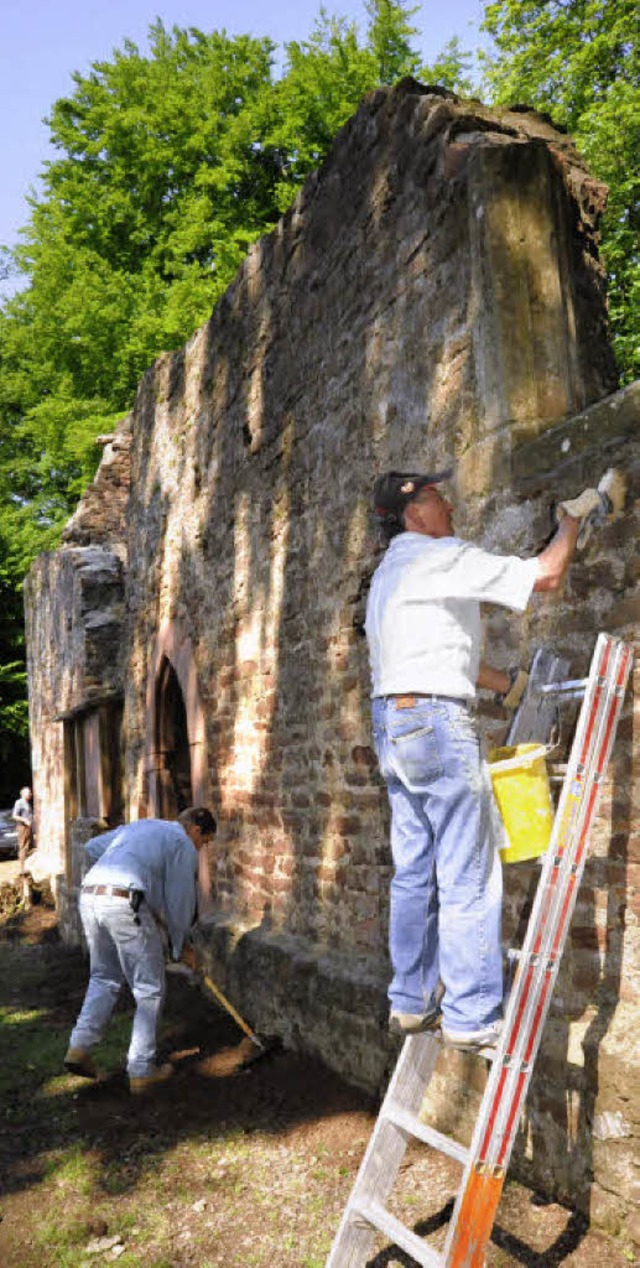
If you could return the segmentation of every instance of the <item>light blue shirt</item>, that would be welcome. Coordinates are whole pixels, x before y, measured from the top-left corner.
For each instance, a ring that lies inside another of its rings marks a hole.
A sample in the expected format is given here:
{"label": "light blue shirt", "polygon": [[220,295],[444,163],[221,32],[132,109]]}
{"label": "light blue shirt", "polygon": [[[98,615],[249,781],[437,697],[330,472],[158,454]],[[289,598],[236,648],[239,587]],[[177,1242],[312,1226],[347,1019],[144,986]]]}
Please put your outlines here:
{"label": "light blue shirt", "polygon": [[173,959],[179,960],[185,938],[194,919],[196,907],[197,851],[184,829],[178,823],[151,819],[141,819],[90,839],[85,845],[85,853],[93,865],[84,877],[83,885],[109,885],[143,891],[147,902],[154,913],[162,917],[168,929]]}

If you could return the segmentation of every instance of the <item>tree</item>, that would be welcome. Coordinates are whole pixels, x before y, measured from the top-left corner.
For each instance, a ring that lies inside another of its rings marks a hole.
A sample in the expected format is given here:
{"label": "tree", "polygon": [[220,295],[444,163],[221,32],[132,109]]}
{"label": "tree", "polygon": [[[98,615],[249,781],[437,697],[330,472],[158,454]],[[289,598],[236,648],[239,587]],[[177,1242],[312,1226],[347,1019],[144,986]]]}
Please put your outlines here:
{"label": "tree", "polygon": [[45,166],[42,194],[31,200],[31,215],[14,259],[28,285],[4,303],[0,311],[0,524],[16,584],[36,551],[50,544],[92,475],[98,457],[94,442],[129,407],[140,375],[163,349],[180,345],[205,318],[235,272],[248,246],[279,214],[274,194],[278,158],[255,147],[252,111],[263,89],[271,85],[272,41],[164,29],[159,21],[151,28],[151,51],[145,58],[130,42],[108,62],[94,63],[88,75],[74,74],[75,93],[54,103],[48,124],[59,155]]}
{"label": "tree", "polygon": [[22,596],[15,586],[13,577],[2,561],[7,554],[0,536],[0,805],[8,805],[15,797],[17,788],[29,781],[28,712],[26,696],[26,673],[22,613]]}
{"label": "tree", "polygon": [[388,85],[392,84],[405,75],[416,75],[419,69],[420,63],[419,55],[411,47],[411,37],[417,34],[417,30],[410,22],[411,17],[419,11],[417,6],[410,9],[392,0],[367,0],[366,9],[370,19],[369,32],[369,47],[377,65],[378,83]]}
{"label": "tree", "polygon": [[[377,86],[392,83],[407,75],[421,74],[419,53],[411,47],[410,39],[416,32],[409,19],[416,10],[390,0],[370,0],[366,7],[369,18],[366,43],[360,44],[356,25],[341,18],[329,16],[322,6],[309,40],[287,44],[284,75],[262,102],[264,112],[261,131],[266,145],[279,154],[282,175],[277,185],[277,198],[280,211],[286,210],[305,177],[318,167],[328,152],[338,131],[356,110],[363,96]],[[424,71],[434,83],[433,71]]]}
{"label": "tree", "polygon": [[[7,304],[8,315],[24,316],[31,334],[38,334],[38,364],[49,364],[47,389],[53,392],[64,377],[81,396],[106,394],[116,408],[128,405],[140,374],[160,350],[183,342],[230,280],[250,242],[278,212],[270,196],[274,174],[264,153],[252,145],[251,109],[265,85],[271,85],[273,46],[269,40],[174,30],[169,34],[159,21],[151,28],[149,57],[127,42],[111,62],[95,63],[88,75],[75,74],[75,93],[54,103],[49,120],[53,142],[62,154],[46,165],[42,195],[32,202],[32,212],[17,259],[29,280],[28,291]],[[55,343],[55,372],[49,355]],[[60,321],[49,321],[52,310]]]}
{"label": "tree", "polygon": [[640,11],[635,0],[505,0],[485,6],[484,28],[493,36],[497,52],[486,64],[487,81],[498,103],[526,102],[546,111],[571,133],[594,174],[609,185],[609,202],[602,229],[602,256],[609,275],[610,316],[618,362],[624,381],[640,376]]}
{"label": "tree", "polygon": [[359,44],[356,25],[343,19],[330,17],[322,7],[308,41],[292,41],[287,45],[284,74],[271,93],[264,93],[261,103],[260,135],[267,150],[279,156],[279,177],[275,187],[279,213],[286,210],[307,175],[321,164],[339,130],[357,107],[362,97],[375,84],[375,63],[371,52]]}

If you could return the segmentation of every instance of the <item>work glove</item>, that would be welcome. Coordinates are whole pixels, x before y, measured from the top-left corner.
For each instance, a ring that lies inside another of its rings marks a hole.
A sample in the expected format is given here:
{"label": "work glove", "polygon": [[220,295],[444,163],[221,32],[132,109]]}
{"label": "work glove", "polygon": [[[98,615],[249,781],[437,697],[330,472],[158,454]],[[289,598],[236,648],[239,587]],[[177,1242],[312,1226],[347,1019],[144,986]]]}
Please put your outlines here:
{"label": "work glove", "polygon": [[577,549],[582,550],[586,545],[594,528],[598,528],[620,517],[623,511],[626,491],[626,477],[620,469],[610,468],[604,475],[596,488],[586,488],[577,498],[560,502],[556,509],[556,519],[559,523],[567,515],[582,522],[577,540]]}
{"label": "work glove", "polygon": [[508,671],[511,682],[510,688],[503,694],[496,695],[496,702],[509,711],[515,711],[521,700],[527,685],[529,677],[528,672],[518,667],[516,667]]}

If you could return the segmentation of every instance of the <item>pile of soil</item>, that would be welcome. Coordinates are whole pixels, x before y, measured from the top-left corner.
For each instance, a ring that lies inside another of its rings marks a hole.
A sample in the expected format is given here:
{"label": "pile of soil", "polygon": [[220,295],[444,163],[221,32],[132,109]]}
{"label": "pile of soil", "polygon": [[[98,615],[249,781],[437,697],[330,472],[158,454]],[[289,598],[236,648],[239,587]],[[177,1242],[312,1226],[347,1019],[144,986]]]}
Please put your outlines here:
{"label": "pile of soil", "polygon": [[55,911],[55,903],[50,884],[46,881],[41,882],[36,886],[29,877],[26,885],[21,877],[9,872],[5,864],[5,877],[0,866],[0,940],[10,940],[24,939],[32,942],[40,940],[43,933],[52,929],[54,938],[57,938]]}

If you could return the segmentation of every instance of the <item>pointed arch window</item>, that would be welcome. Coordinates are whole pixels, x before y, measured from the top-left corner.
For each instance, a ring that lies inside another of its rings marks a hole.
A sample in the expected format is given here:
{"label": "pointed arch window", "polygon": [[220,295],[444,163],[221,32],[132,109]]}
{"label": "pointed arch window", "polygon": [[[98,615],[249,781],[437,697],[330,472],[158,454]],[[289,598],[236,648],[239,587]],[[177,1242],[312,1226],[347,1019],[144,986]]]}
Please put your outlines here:
{"label": "pointed arch window", "polygon": [[182,691],[175,669],[168,657],[163,656],[157,674],[155,690],[155,737],[157,796],[159,817],[172,820],[184,809],[193,803],[191,759],[186,708]]}

